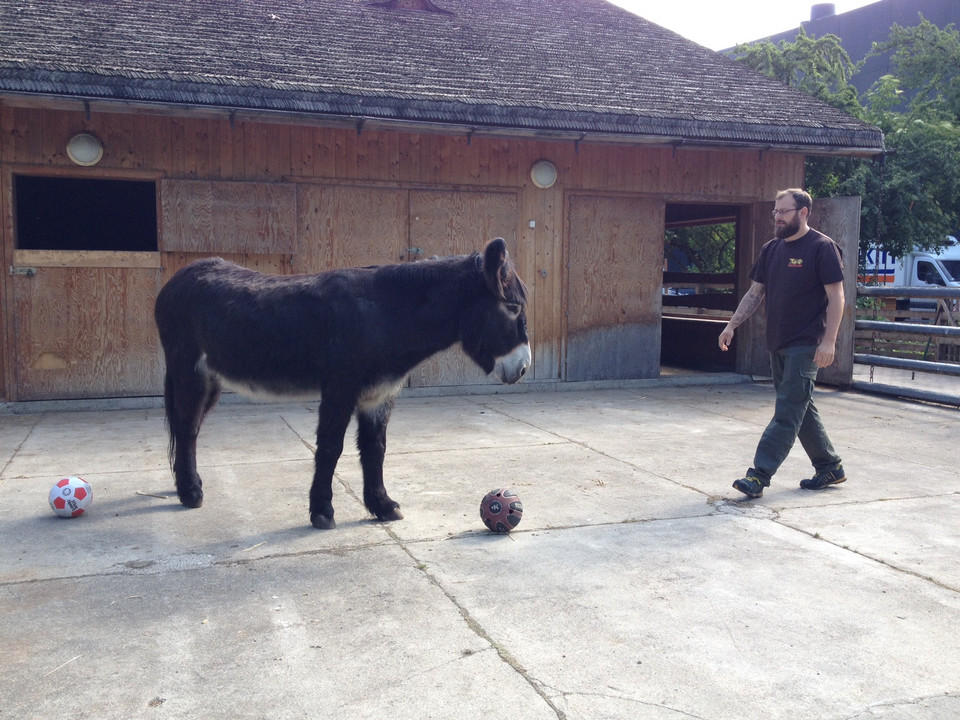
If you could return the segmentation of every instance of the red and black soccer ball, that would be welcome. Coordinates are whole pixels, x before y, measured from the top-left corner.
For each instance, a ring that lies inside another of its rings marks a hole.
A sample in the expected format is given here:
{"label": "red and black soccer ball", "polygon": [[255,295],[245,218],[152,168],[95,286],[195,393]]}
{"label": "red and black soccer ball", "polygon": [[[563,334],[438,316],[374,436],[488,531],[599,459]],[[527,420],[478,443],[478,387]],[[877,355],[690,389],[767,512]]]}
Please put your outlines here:
{"label": "red and black soccer ball", "polygon": [[499,488],[490,491],[484,497],[480,506],[480,517],[489,530],[499,533],[508,533],[518,525],[521,519],[523,511],[522,503],[516,492],[507,488]]}

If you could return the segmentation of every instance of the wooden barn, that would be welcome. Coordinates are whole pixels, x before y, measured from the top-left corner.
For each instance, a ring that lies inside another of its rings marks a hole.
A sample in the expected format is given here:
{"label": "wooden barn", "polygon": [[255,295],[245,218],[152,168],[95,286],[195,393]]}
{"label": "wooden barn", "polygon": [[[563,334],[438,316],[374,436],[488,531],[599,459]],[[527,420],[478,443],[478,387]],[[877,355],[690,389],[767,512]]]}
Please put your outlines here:
{"label": "wooden barn", "polygon": [[[528,382],[549,383],[658,377],[663,363],[764,373],[768,362],[756,327],[742,329],[734,352],[721,357],[715,346],[722,319],[735,305],[758,247],[773,233],[769,214],[775,190],[802,184],[806,154],[874,155],[883,149],[881,131],[743,68],[726,58],[602,0],[191,0],[187,2],[53,0],[0,0],[0,401],[151,396],[161,392],[162,360],[151,311],[158,289],[181,265],[212,254],[275,273],[304,273],[345,266],[417,261],[478,250],[491,237],[504,236],[532,295],[528,315],[534,355]],[[693,275],[665,264],[665,238],[671,229],[724,222],[736,228],[736,270]],[[461,386],[489,382],[454,349],[417,369],[409,382],[414,387]],[[858,201],[822,204],[811,224],[856,245]]]}

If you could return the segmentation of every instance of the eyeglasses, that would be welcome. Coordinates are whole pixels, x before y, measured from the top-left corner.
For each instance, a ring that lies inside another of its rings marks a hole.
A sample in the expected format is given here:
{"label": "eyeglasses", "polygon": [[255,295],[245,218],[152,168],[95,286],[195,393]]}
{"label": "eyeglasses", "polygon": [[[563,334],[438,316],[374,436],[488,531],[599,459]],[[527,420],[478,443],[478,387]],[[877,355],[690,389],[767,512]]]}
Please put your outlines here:
{"label": "eyeglasses", "polygon": [[790,209],[776,209],[772,211],[772,217],[776,217],[785,215],[791,212],[795,212],[801,208],[792,208]]}

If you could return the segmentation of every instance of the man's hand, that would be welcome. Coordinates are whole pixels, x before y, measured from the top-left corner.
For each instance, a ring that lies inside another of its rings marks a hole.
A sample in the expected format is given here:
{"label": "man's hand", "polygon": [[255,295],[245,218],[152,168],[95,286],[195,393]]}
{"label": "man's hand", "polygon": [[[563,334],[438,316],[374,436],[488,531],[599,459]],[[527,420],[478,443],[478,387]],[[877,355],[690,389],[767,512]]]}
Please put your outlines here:
{"label": "man's hand", "polygon": [[828,343],[824,341],[819,344],[816,350],[814,360],[818,368],[824,368],[834,363],[836,352],[835,343]]}
{"label": "man's hand", "polygon": [[845,301],[842,281],[824,286],[828,302],[824,335],[815,352],[814,360],[819,368],[827,367],[834,362],[836,355],[836,340],[841,322]]}
{"label": "man's hand", "polygon": [[718,340],[720,349],[725,352],[728,351],[730,343],[731,343],[734,335],[734,329],[727,325],[720,335]]}

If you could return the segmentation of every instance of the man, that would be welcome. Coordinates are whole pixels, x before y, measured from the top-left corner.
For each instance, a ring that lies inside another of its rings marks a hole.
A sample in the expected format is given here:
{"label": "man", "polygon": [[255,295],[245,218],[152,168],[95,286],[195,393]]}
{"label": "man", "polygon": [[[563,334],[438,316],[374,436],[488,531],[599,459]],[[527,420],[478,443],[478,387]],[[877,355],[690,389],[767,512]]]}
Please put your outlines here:
{"label": "man", "polygon": [[750,273],[752,284],[719,337],[720,350],[727,351],[737,328],[766,300],[767,326],[766,337],[776,398],[775,413],[759,441],[753,464],[744,477],[735,481],[732,486],[752,499],[760,497],[798,438],[814,467],[814,477],[800,481],[800,488],[813,490],[844,482],[846,478],[841,463],[826,433],[812,398],[817,370],[833,363],[836,351],[836,341],[844,307],[843,268],[839,248],[833,240],[807,225],[813,202],[810,195],[798,188],[778,192],[774,202],[775,238],[766,243]]}

